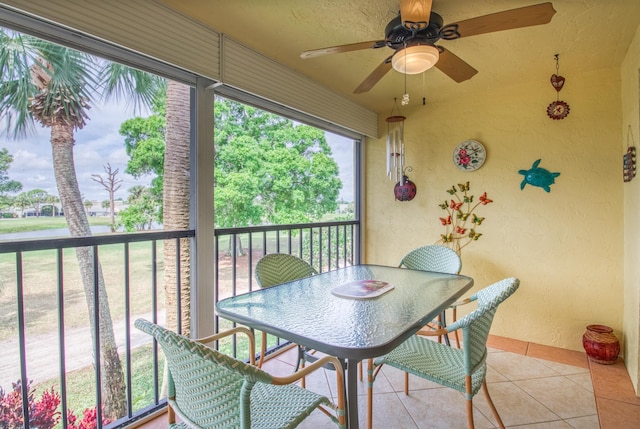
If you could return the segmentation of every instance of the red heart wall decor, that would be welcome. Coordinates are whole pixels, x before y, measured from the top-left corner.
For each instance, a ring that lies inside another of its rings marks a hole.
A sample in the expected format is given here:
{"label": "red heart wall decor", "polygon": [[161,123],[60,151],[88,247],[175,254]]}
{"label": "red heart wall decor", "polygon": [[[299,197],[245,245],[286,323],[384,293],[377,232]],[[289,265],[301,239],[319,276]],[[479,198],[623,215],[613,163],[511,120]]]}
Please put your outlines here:
{"label": "red heart wall decor", "polygon": [[565,82],[565,78],[563,76],[559,75],[553,74],[550,80],[552,85],[558,92],[562,89]]}

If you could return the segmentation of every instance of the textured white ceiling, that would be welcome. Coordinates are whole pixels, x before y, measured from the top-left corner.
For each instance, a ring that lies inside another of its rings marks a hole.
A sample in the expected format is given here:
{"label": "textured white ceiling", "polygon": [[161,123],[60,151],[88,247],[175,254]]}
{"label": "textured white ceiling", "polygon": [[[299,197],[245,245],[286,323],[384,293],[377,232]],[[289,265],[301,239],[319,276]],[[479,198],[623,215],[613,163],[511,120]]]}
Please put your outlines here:
{"label": "textured white ceiling", "polygon": [[[398,14],[399,0],[160,0],[166,5],[321,83],[374,111],[388,113],[395,97],[400,99],[404,92],[405,76],[391,69],[369,93],[354,95],[353,91],[393,50],[386,48],[336,54],[303,60],[299,56],[302,51],[330,46],[383,39],[385,25]],[[611,68],[616,72],[640,23],[640,0],[554,0],[553,5],[557,12],[549,24],[476,36],[439,43],[477,69],[479,73],[468,81],[458,84],[435,68],[419,75],[407,75],[406,84],[413,103],[419,103],[424,94],[428,103],[445,102],[453,97],[471,93],[479,95],[497,85],[509,85],[515,82],[547,80],[555,70],[554,54],[560,54],[560,72],[570,82],[571,76],[590,70]],[[445,24],[496,12],[542,3],[534,0],[433,0],[433,10],[443,16]]]}

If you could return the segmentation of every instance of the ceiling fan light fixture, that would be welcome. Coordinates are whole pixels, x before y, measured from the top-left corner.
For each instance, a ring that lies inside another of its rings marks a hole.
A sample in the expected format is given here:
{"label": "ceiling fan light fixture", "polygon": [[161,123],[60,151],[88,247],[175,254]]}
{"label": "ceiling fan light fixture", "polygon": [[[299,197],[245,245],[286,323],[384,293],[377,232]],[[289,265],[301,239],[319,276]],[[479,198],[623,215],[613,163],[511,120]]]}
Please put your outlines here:
{"label": "ceiling fan light fixture", "polygon": [[392,66],[396,71],[407,74],[419,74],[429,69],[435,65],[439,58],[439,51],[436,47],[429,45],[413,45],[397,51],[392,58]]}

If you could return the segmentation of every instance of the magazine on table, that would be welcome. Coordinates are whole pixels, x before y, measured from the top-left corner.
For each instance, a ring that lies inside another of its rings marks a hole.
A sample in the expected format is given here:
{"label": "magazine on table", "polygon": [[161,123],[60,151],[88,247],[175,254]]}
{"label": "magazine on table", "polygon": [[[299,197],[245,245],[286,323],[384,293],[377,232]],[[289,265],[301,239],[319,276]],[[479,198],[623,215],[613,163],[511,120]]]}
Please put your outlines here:
{"label": "magazine on table", "polygon": [[357,299],[365,299],[377,297],[393,289],[393,285],[387,282],[378,280],[357,280],[336,287],[330,292],[339,297]]}

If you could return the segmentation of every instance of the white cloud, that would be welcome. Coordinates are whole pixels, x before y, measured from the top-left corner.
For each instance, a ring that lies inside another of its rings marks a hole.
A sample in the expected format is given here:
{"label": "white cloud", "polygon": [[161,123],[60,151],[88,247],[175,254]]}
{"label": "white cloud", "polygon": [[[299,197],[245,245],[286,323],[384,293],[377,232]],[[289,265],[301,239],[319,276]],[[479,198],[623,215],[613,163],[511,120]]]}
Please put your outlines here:
{"label": "white cloud", "polygon": [[[75,132],[74,161],[80,190],[84,197],[93,200],[103,200],[108,198],[108,192],[99,184],[90,179],[92,174],[99,174],[106,178],[103,166],[110,162],[113,169],[119,169],[118,178],[124,180],[115,197],[127,198],[128,190],[135,185],[150,183],[150,176],[137,179],[124,173],[128,159],[124,147],[124,139],[119,133],[119,127],[125,120],[134,117],[132,110],[123,107],[112,102],[105,105],[96,104],[88,113],[91,118],[83,129]],[[42,189],[53,195],[58,195],[52,164],[50,129],[36,126],[34,135],[17,140],[11,139],[0,140],[0,148],[7,148],[14,159],[8,171],[9,178],[23,184],[23,190]],[[149,112],[143,112],[144,117]]]}
{"label": "white cloud", "polygon": [[[17,171],[22,171],[31,172],[35,170],[49,170],[51,167],[51,155],[49,152],[43,153],[38,153],[31,150],[19,149],[16,152],[12,153],[14,160],[10,167],[12,172]],[[45,146],[46,150],[50,147]]]}

